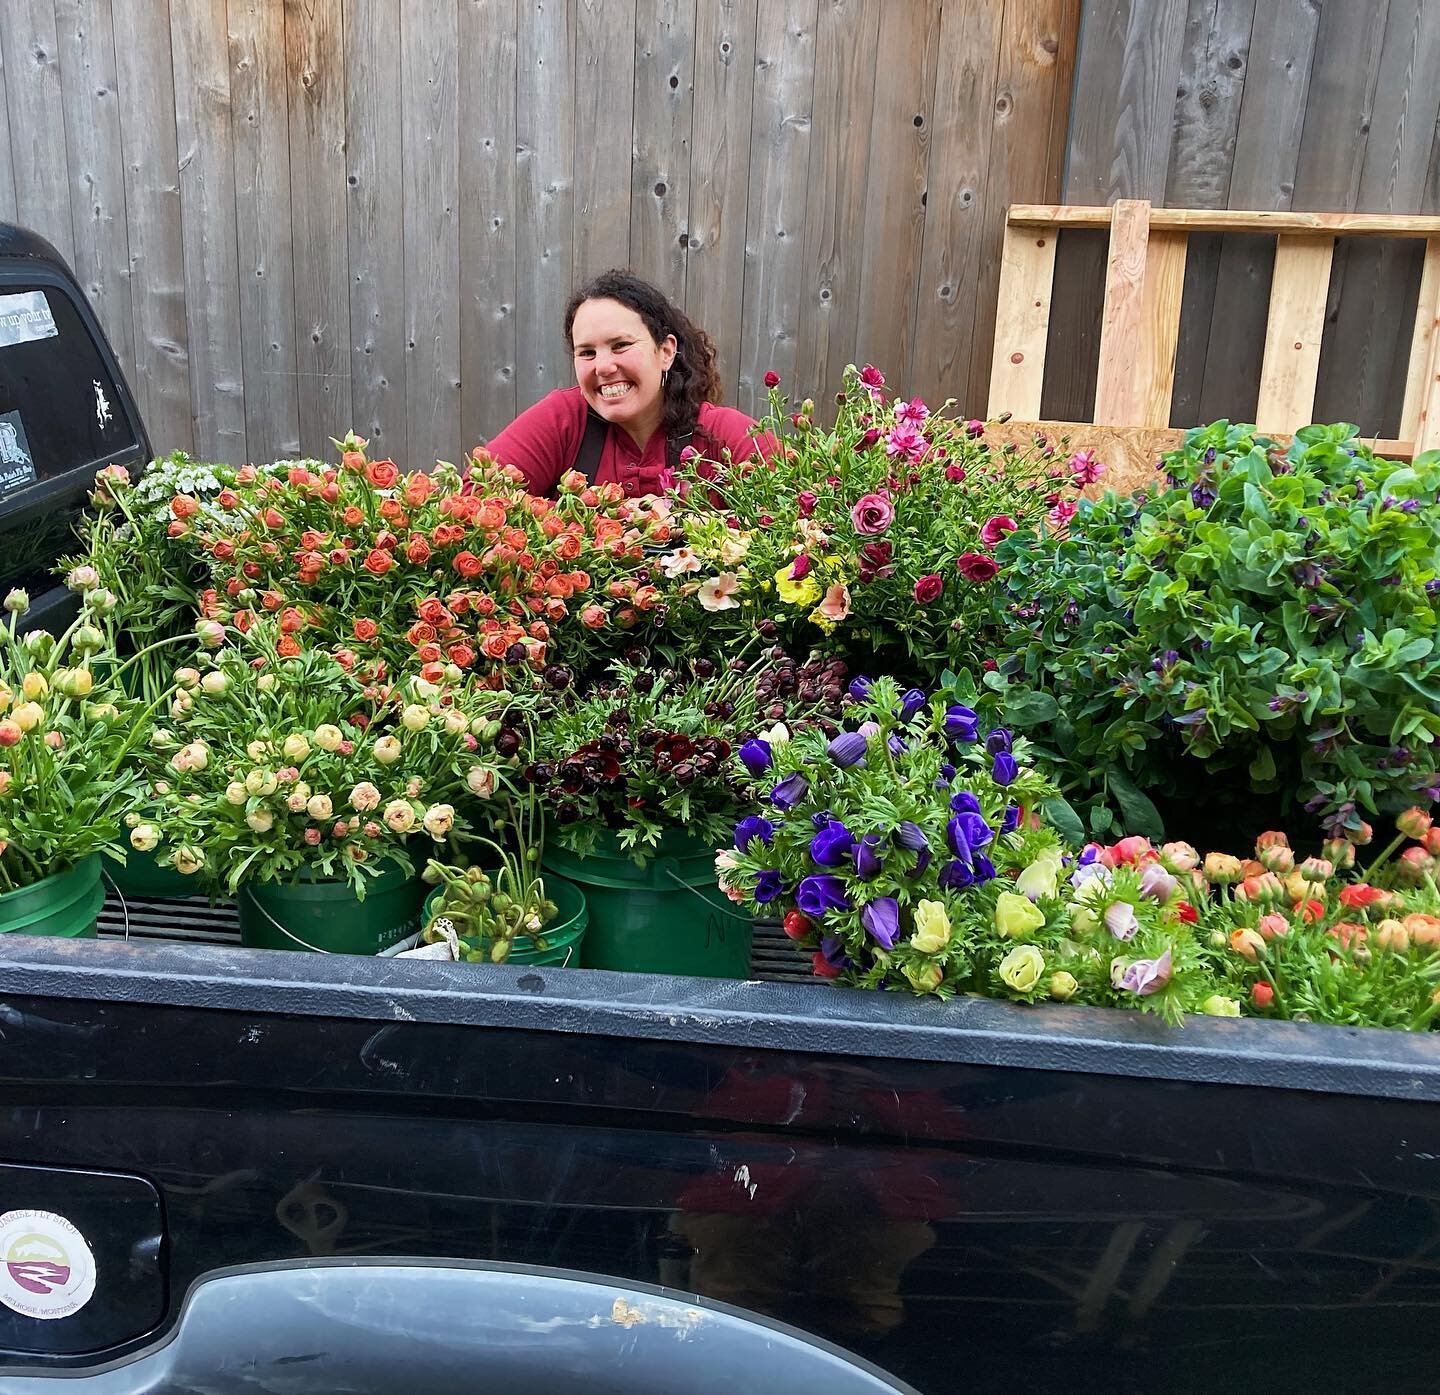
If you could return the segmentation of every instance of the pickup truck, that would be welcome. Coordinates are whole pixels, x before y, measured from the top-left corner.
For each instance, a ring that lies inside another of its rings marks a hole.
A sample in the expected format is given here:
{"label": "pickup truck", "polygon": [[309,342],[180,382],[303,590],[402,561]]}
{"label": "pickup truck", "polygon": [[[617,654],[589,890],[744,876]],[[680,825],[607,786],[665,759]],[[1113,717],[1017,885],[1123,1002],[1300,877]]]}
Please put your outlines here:
{"label": "pickup truck", "polygon": [[[225,942],[224,908],[176,902],[107,908],[98,941],[0,938],[0,1392],[151,1392],[818,1392],[1434,1390],[1440,1296],[1440,1040],[1433,1036],[1204,1018],[1177,1030],[1136,1014],[839,990],[782,974],[763,937],[747,982],[244,950]],[[64,603],[45,576],[98,466],[145,463],[151,450],[123,377],[85,298],[53,250],[32,234],[0,226],[0,589],[28,578],[40,612]]]}

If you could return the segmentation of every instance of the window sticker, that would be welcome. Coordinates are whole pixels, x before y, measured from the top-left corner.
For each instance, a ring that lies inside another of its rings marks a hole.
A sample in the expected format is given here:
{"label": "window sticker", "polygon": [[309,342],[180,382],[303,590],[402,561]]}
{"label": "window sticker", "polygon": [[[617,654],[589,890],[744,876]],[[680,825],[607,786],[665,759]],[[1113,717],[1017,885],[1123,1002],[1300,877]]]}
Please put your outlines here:
{"label": "window sticker", "polygon": [[19,410],[0,414],[0,498],[34,483],[37,475]]}
{"label": "window sticker", "polygon": [[0,1216],[0,1303],[23,1316],[44,1320],[64,1318],[77,1312],[89,1302],[97,1286],[94,1254],[80,1231],[65,1217],[45,1210],[11,1210]]}
{"label": "window sticker", "polygon": [[44,292],[37,290],[0,296],[0,348],[12,346],[58,336],[59,332]]}

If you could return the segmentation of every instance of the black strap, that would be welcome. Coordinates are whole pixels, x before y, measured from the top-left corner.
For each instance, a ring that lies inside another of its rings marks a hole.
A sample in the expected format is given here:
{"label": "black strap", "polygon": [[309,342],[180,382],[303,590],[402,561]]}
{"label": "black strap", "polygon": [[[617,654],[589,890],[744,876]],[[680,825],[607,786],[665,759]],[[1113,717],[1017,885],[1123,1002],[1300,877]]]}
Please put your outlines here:
{"label": "black strap", "polygon": [[[584,434],[572,465],[573,469],[579,471],[589,483],[593,483],[598,475],[601,458],[610,425],[594,411],[588,411]],[[672,471],[677,470],[681,463],[681,452],[691,442],[693,430],[682,437],[667,438],[667,464]]]}

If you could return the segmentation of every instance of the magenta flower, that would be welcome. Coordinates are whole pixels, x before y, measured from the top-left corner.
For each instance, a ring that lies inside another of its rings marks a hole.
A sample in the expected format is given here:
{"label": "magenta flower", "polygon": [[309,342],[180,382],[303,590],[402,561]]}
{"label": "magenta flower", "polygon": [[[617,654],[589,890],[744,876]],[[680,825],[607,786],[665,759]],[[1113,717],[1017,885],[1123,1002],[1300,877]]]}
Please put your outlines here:
{"label": "magenta flower", "polygon": [[1057,528],[1066,526],[1077,511],[1078,507],[1074,501],[1062,500],[1051,509],[1048,516],[1052,524]]}
{"label": "magenta flower", "polygon": [[1076,452],[1071,458],[1069,464],[1073,483],[1078,487],[1084,487],[1097,481],[1106,467],[1089,449]]}
{"label": "magenta flower", "polygon": [[908,403],[899,404],[896,408],[896,419],[898,424],[920,427],[930,414],[929,408],[919,397],[911,399]]}
{"label": "magenta flower", "polygon": [[860,369],[859,378],[861,383],[870,393],[872,399],[877,399],[885,385],[885,379],[883,373],[872,365],[868,364]]}
{"label": "magenta flower", "polygon": [[912,425],[902,424],[892,429],[887,436],[886,453],[892,459],[901,459],[910,463],[918,462],[924,455],[929,445],[923,434]]}
{"label": "magenta flower", "polygon": [[968,435],[972,438],[977,438],[983,435],[985,427],[983,422],[977,419],[969,419],[966,424],[966,430]]}
{"label": "magenta flower", "polygon": [[885,532],[894,519],[894,509],[890,500],[883,494],[871,493],[861,497],[852,508],[850,516],[857,532],[863,535],[875,535]]}
{"label": "magenta flower", "polygon": [[818,501],[817,496],[811,491],[801,491],[797,497],[797,501],[801,517],[810,518],[813,514]]}
{"label": "magenta flower", "polygon": [[988,547],[994,547],[1008,532],[1015,531],[1018,526],[1015,520],[1010,515],[998,515],[990,517],[982,526],[980,532],[981,541]]}

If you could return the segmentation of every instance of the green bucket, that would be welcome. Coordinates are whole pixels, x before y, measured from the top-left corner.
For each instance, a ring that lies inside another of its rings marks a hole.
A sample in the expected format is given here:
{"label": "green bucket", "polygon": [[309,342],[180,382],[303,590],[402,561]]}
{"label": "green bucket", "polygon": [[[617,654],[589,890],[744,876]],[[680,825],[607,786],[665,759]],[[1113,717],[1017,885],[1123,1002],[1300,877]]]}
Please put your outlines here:
{"label": "green bucket", "polygon": [[127,851],[125,864],[108,861],[104,873],[123,897],[142,899],[183,899],[204,893],[204,883],[196,876],[187,876],[170,867],[157,864],[155,851],[139,852],[130,847]]}
{"label": "green bucket", "polygon": [[294,884],[275,881],[242,883],[237,897],[242,945],[249,948],[300,950],[336,954],[375,955],[419,930],[426,888],[423,882],[396,866],[367,883],[365,900],[359,900],[348,881],[318,878],[305,873]]}
{"label": "green bucket", "polygon": [[[505,962],[512,964],[579,968],[583,942],[590,921],[586,896],[578,886],[558,877],[546,878],[546,891],[557,907],[557,915],[540,937],[544,943],[544,948],[537,945],[535,936],[518,935]],[[425,901],[424,922],[427,928],[434,917],[443,888],[436,888]],[[477,936],[461,936],[461,945],[482,950],[488,962],[489,944]]]}
{"label": "green bucket", "polygon": [[665,832],[655,854],[641,868],[608,832],[591,854],[582,857],[552,846],[545,849],[544,868],[581,886],[589,908],[590,925],[581,951],[583,967],[719,978],[747,978],[751,951],[752,924],[748,916],[724,896],[716,882],[713,849],[677,829]]}
{"label": "green bucket", "polygon": [[73,938],[95,938],[97,919],[105,898],[98,854],[92,854],[67,871],[53,875],[31,885],[0,895],[0,932]]}

